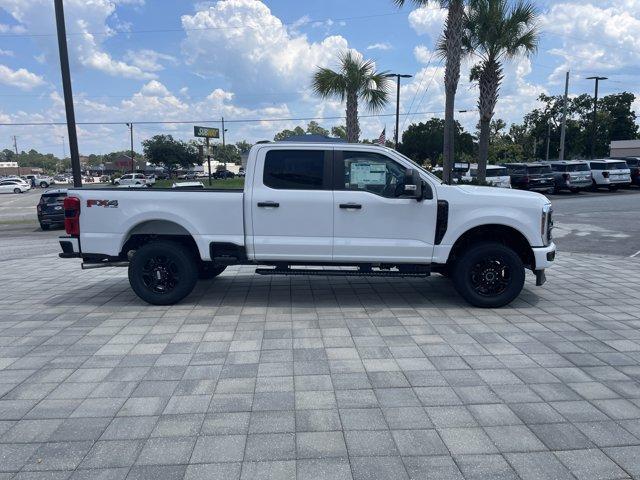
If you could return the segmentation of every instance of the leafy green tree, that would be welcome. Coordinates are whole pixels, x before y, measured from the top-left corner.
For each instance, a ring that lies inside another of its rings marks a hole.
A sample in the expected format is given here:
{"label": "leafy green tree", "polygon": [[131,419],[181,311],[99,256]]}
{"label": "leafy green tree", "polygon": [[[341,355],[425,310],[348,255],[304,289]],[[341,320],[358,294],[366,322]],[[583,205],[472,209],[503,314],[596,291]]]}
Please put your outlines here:
{"label": "leafy green tree", "polygon": [[306,131],[307,134],[326,136],[328,136],[330,132],[326,129],[322,127],[315,121],[312,121],[308,123]]}
{"label": "leafy green tree", "polygon": [[[417,162],[423,164],[427,161],[434,165],[443,161],[443,150],[445,123],[445,119],[432,118],[426,122],[421,122],[417,124],[412,124],[403,132],[402,141],[398,148],[400,152]],[[464,131],[464,129],[457,120],[454,124],[455,130],[454,140],[458,146],[457,152],[458,160],[462,158],[462,155],[473,155],[474,151],[474,143],[472,135]]]}
{"label": "leafy green tree", "polygon": [[443,171],[443,181],[451,184],[451,176],[455,155],[455,143],[456,127],[454,123],[455,99],[460,76],[460,67],[463,54],[464,23],[465,13],[465,0],[393,0],[396,5],[402,6],[409,1],[419,6],[423,6],[433,2],[448,10],[444,31],[437,49],[446,60],[444,81],[445,87],[445,125],[443,147],[444,166]]}
{"label": "leafy green tree", "polygon": [[197,164],[202,164],[198,149],[195,143],[176,140],[170,135],[156,135],[142,142],[144,155],[150,164],[158,166],[163,166],[169,171],[173,171],[179,168],[190,169]]}
{"label": "leafy green tree", "polygon": [[274,136],[274,140],[277,141],[281,141],[293,136],[300,136],[305,134],[305,130],[302,127],[298,126],[292,130],[286,129],[278,133]]}
{"label": "leafy green tree", "polygon": [[337,97],[346,104],[346,119],[347,141],[352,142],[357,142],[360,134],[358,115],[358,103],[361,99],[369,111],[374,112],[378,111],[388,104],[390,81],[386,76],[386,72],[376,72],[373,60],[364,60],[351,51],[347,51],[340,54],[340,69],[336,71],[326,68],[319,68],[314,74],[312,84],[314,92],[322,98]]}
{"label": "leafy green tree", "polygon": [[332,127],[331,131],[331,135],[334,137],[338,138],[345,139],[347,138],[346,127],[345,125],[340,125]]}
{"label": "leafy green tree", "polygon": [[240,154],[245,154],[249,152],[253,145],[245,140],[241,140],[243,141],[236,142],[235,146]]}
{"label": "leafy green tree", "polygon": [[480,93],[478,103],[478,108],[480,115],[480,128],[477,178],[480,183],[486,180],[486,170],[489,154],[490,125],[499,94],[499,90],[504,77],[503,72],[503,63],[520,55],[531,56],[537,49],[539,35],[536,24],[537,14],[534,5],[523,0],[512,6],[508,0],[469,0],[469,7],[465,23],[465,35],[463,41],[465,50],[476,55],[481,61],[471,69],[470,79],[478,82]]}
{"label": "leafy green tree", "polygon": [[241,159],[240,152],[236,146],[232,144],[228,144],[224,146],[218,144],[215,151],[215,159],[220,162],[226,163],[241,164]]}

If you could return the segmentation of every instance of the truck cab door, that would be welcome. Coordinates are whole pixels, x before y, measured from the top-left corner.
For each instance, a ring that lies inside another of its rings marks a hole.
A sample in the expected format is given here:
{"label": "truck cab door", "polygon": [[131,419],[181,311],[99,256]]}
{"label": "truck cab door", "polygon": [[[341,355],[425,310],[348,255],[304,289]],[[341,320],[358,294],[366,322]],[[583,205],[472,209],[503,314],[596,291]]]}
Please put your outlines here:
{"label": "truck cab door", "polygon": [[334,169],[334,252],[333,258],[334,262],[387,263],[406,263],[429,264],[432,260],[437,209],[437,198],[418,200],[404,195],[404,180],[407,167],[387,156],[376,152],[351,151],[346,150],[335,150]]}
{"label": "truck cab door", "polygon": [[332,255],[333,227],[333,216],[332,165],[333,153],[332,149],[307,149],[283,146],[276,148],[262,148],[258,153],[254,170],[250,208],[252,224],[248,233],[247,243],[253,246],[253,256],[258,261],[295,261],[324,262],[331,261]]}

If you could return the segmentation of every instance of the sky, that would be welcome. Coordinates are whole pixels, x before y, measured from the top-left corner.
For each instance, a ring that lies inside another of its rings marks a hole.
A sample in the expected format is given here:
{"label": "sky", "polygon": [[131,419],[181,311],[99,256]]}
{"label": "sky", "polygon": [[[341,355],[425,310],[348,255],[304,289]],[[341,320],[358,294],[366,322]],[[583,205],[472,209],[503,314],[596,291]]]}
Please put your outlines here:
{"label": "sky", "polygon": [[[93,125],[78,125],[80,154],[103,153],[130,148],[127,122],[134,122],[135,149],[141,149],[140,142],[156,134],[170,134],[185,140],[192,139],[194,125],[220,126],[219,119],[225,117],[228,142],[272,139],[276,132],[308,122],[293,119],[314,118],[325,128],[344,123],[344,107],[339,100],[321,100],[310,91],[311,77],[318,66],[336,68],[338,55],[349,48],[374,61],[378,70],[414,75],[401,86],[401,131],[413,123],[444,115],[443,63],[433,52],[447,13],[434,2],[418,9],[409,4],[399,10],[391,0],[325,0],[321,1],[267,0],[174,1],[168,0],[64,0],[76,119]],[[640,95],[640,0],[536,0],[541,36],[538,52],[530,58],[518,58],[505,64],[505,77],[494,116],[510,123],[522,121],[523,115],[539,105],[537,98],[540,94],[562,95],[566,70],[571,71],[570,94],[593,93],[593,82],[585,78],[596,74],[610,77],[600,85],[600,95],[629,91]],[[68,151],[66,125],[17,126],[5,123],[65,122],[53,0],[0,0],[0,149],[12,148],[15,134],[19,150],[35,149],[60,156]],[[469,70],[478,58],[470,57],[464,60],[456,102],[457,118],[472,133],[477,122],[477,87],[469,81]],[[384,127],[389,138],[393,136],[395,96],[379,116],[361,117],[362,138],[377,138]],[[640,114],[640,100],[633,107]],[[159,121],[176,123],[142,124]]]}

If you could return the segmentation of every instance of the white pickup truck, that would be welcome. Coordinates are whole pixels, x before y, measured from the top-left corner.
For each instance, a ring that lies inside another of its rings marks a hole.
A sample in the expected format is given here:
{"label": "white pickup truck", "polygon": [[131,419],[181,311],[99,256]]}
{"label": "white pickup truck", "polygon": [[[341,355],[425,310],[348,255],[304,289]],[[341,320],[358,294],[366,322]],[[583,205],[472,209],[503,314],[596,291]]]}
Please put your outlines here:
{"label": "white pickup truck", "polygon": [[127,266],[131,287],[140,298],[151,304],[175,304],[191,292],[199,278],[214,278],[232,264],[256,264],[258,274],[285,275],[353,275],[426,277],[433,271],[450,277],[459,294],[474,306],[494,308],[506,305],[521,293],[527,268],[535,272],[538,286],[545,282],[544,270],[552,265],[556,251],[551,238],[552,208],[546,197],[536,193],[487,187],[447,185],[395,150],[369,145],[340,143],[324,144],[277,142],[257,144],[249,154],[244,190],[70,189],[64,205],[67,236],[60,237],[63,258],[83,258],[83,267]]}

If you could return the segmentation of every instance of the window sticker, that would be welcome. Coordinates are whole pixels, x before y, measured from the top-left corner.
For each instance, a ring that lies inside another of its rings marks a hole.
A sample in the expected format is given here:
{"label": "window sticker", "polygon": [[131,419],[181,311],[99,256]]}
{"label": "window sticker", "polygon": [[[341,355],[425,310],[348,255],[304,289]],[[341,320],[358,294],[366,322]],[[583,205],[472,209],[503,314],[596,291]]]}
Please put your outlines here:
{"label": "window sticker", "polygon": [[358,185],[358,188],[364,188],[368,185],[386,185],[386,164],[382,163],[356,162],[350,164],[350,185]]}

